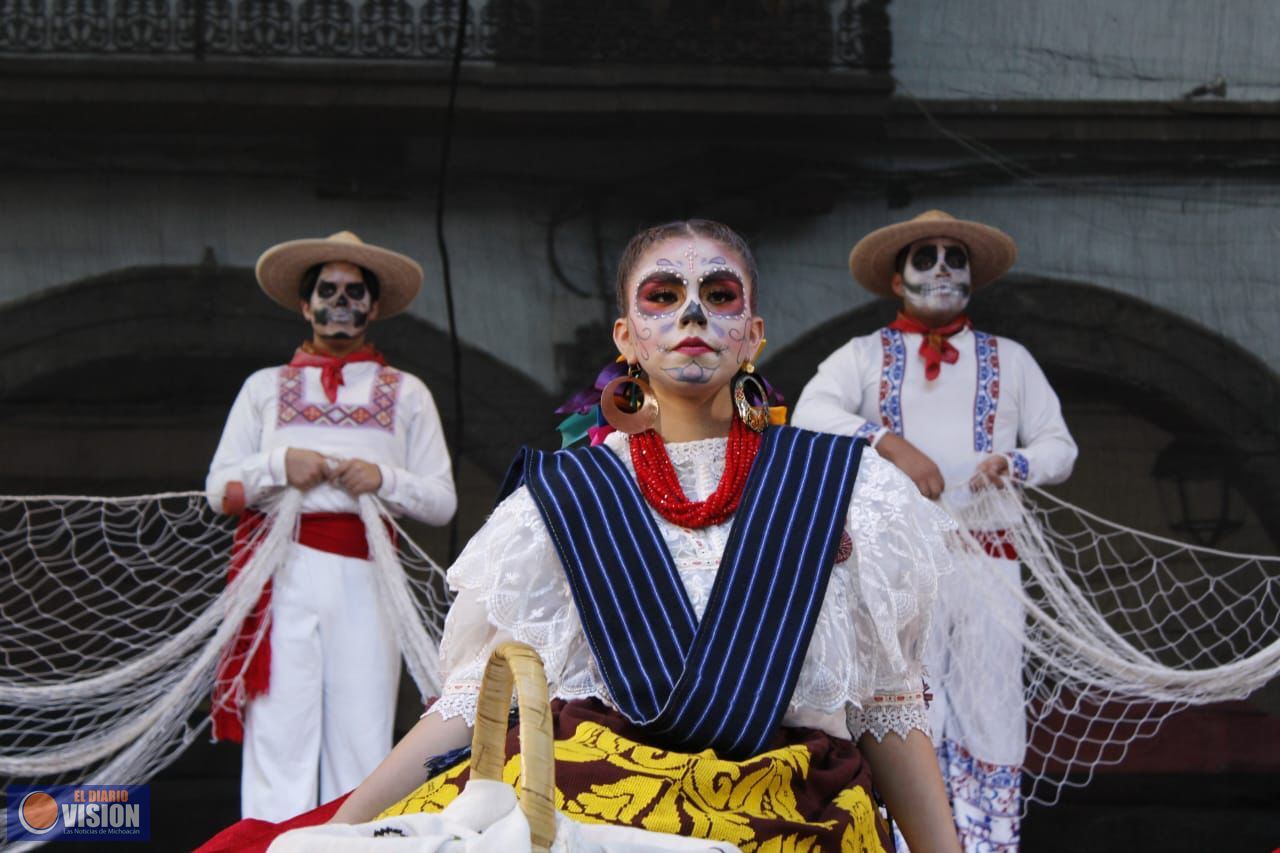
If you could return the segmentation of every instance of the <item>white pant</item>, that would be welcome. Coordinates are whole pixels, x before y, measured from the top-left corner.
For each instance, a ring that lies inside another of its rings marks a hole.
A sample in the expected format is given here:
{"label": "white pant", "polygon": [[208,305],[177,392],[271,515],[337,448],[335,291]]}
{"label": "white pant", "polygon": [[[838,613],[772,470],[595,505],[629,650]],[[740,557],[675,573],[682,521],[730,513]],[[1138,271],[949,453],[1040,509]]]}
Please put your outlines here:
{"label": "white pant", "polygon": [[330,554],[295,544],[286,563],[272,577],[270,686],[267,694],[251,701],[246,709],[241,791],[242,817],[280,821],[311,809],[356,787],[390,751],[395,704],[399,678],[399,652],[391,626],[384,623],[378,607],[373,562]]}
{"label": "white pant", "polygon": [[964,849],[970,853],[1016,852],[1020,833],[1021,773],[1026,747],[1026,714],[1023,681],[1024,612],[1010,585],[1020,585],[1020,564],[1015,560],[974,557],[942,580],[925,662],[933,697],[929,712],[934,741]]}

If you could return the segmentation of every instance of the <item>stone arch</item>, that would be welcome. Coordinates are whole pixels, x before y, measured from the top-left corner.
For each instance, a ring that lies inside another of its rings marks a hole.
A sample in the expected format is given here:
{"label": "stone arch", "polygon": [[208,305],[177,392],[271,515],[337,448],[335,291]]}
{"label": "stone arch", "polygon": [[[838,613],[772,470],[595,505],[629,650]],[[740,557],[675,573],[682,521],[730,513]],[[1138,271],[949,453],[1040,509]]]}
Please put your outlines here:
{"label": "stone arch", "polygon": [[[1017,339],[1032,352],[1065,402],[1082,398],[1112,400],[1147,419],[1167,425],[1174,434],[1191,436],[1221,449],[1221,463],[1232,472],[1232,483],[1258,517],[1274,544],[1280,544],[1280,504],[1273,499],[1280,489],[1280,378],[1247,350],[1196,323],[1125,294],[1087,284],[1016,275],[1007,278],[975,296],[970,312],[982,329]],[[896,306],[884,300],[844,313],[804,335],[763,366],[792,404],[823,358],[854,336],[865,334],[891,320]]]}
{"label": "stone arch", "polygon": [[[6,414],[0,425],[11,441],[35,442],[55,456],[71,445],[82,475],[59,474],[44,482],[31,465],[4,485],[4,490],[42,491],[99,488],[118,492],[199,488],[227,411],[241,383],[253,370],[284,361],[308,331],[298,318],[261,297],[251,269],[219,267],[209,263],[193,267],[150,267],[125,269],[60,286],[0,308],[0,322],[10,333],[0,338],[0,401]],[[492,482],[502,475],[516,448],[525,443],[545,444],[554,439],[555,401],[535,383],[490,355],[463,345],[465,435],[461,487],[465,487],[469,468],[479,475],[476,512],[486,511],[493,496]],[[421,377],[433,391],[448,436],[454,436],[452,375],[448,335],[407,313],[378,324],[372,337],[393,364]],[[132,429],[174,430],[185,439],[168,444],[164,454],[138,452],[139,476],[129,476],[109,458],[110,447],[132,447],[127,443],[105,441],[101,454],[87,434]],[[75,442],[38,444],[58,430],[82,434]],[[50,458],[51,471],[64,460]],[[165,454],[179,459],[166,465]]]}

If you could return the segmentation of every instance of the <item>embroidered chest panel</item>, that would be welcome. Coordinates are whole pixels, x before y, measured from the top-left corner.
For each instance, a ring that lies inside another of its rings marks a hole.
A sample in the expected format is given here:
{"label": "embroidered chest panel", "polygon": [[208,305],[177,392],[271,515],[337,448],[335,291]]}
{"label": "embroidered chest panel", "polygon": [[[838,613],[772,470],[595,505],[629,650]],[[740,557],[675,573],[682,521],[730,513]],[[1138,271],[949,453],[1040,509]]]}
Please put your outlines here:
{"label": "embroidered chest panel", "polygon": [[[987,333],[974,332],[976,367],[976,381],[972,425],[974,450],[983,453],[993,452],[994,434],[1000,389],[1000,367],[997,338]],[[896,434],[904,435],[902,393],[907,357],[905,343],[901,332],[887,328],[880,331],[882,350],[882,368],[879,392],[879,408],[882,424]],[[943,372],[938,381],[946,378],[948,368],[944,365]]]}
{"label": "embroidered chest panel", "polygon": [[394,434],[395,412],[402,375],[398,370],[383,366],[376,375],[370,400],[365,404],[329,403],[326,398],[317,402],[305,400],[305,377],[302,368],[286,366],[280,369],[279,380],[277,427],[313,425],[379,429]]}
{"label": "embroidered chest panel", "polygon": [[895,329],[881,329],[881,339],[883,354],[881,379],[879,393],[879,405],[882,424],[897,435],[903,435],[903,417],[901,399],[903,379],[905,375],[906,351],[902,333]]}
{"label": "embroidered chest panel", "polygon": [[1000,366],[996,336],[981,332],[974,332],[976,359],[977,363],[973,426],[975,452],[989,453],[993,451],[995,422],[1000,390]]}

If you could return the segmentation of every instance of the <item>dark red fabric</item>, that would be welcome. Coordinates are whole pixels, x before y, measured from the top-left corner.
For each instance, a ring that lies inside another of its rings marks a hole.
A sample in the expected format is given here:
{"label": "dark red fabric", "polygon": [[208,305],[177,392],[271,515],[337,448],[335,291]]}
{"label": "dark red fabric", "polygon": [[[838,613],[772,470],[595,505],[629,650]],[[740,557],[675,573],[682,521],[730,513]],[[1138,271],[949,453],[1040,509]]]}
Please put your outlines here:
{"label": "dark red fabric", "polygon": [[967,315],[961,314],[946,325],[936,328],[930,328],[918,320],[900,312],[889,328],[900,331],[921,334],[923,338],[918,352],[925,362],[925,376],[930,382],[938,377],[942,363],[955,364],[960,354],[949,342],[948,338],[970,326],[971,322]]}
{"label": "dark red fabric", "polygon": [[300,544],[324,552],[357,559],[369,559],[369,549],[364,525],[359,515],[352,513],[307,513],[302,516],[297,539]]}
{"label": "dark red fabric", "polygon": [[350,794],[345,794],[340,797],[302,814],[279,823],[256,819],[243,819],[223,830],[196,849],[196,853],[261,853],[266,850],[274,839],[288,830],[327,823]]}
{"label": "dark red fabric", "polygon": [[1006,530],[997,530],[993,531],[971,531],[971,535],[978,541],[988,556],[1012,560],[1017,559],[1017,553],[1012,541]]}
{"label": "dark red fabric", "polygon": [[[219,663],[215,681],[211,715],[214,740],[243,741],[243,706],[255,697],[266,693],[269,688],[271,659],[270,636],[270,607],[272,584],[268,580],[258,601],[244,621],[229,652],[223,655]],[[363,523],[358,515],[351,513],[308,513],[301,516],[297,539],[300,544],[329,553],[360,559],[368,559],[369,551]],[[249,508],[241,517],[235,533],[227,584],[232,582],[252,557],[265,516],[260,512]],[[242,696],[232,695],[231,688],[242,673],[244,692]],[[259,629],[266,633],[250,659],[246,660]]]}
{"label": "dark red fabric", "polygon": [[[851,820],[849,813],[832,805],[839,793],[852,787],[863,787],[871,796],[872,786],[871,768],[852,741],[831,736],[818,729],[779,727],[761,753],[802,744],[810,755],[804,778],[785,794],[793,799],[794,808],[807,823],[800,825],[785,820],[743,815],[744,822],[751,827],[762,849],[769,848],[771,840],[783,842],[797,831],[805,836],[817,831],[821,850],[841,850],[843,833]],[[582,723],[593,722],[629,740],[644,744],[650,737],[615,710],[595,698],[570,701],[551,700],[553,738],[558,741],[569,740]],[[556,788],[571,800],[642,771],[600,759],[592,761],[556,762]],[[520,751],[518,724],[513,724],[509,729],[505,753],[512,756]],[[692,783],[676,785],[663,797],[697,796]],[[892,849],[887,824],[877,819],[876,830],[886,851]],[[759,757],[738,764],[738,779],[751,776]],[[469,767],[449,782],[464,788],[469,776]],[[680,835],[700,835],[691,824],[682,830]],[[641,827],[639,813],[631,824],[619,817],[617,823]],[[663,751],[654,748],[651,759],[660,763]]]}
{"label": "dark red fabric", "polygon": [[344,384],[342,369],[346,364],[360,362],[373,361],[385,366],[386,362],[383,356],[371,346],[366,346],[345,356],[338,357],[317,353],[308,345],[304,344],[295,353],[289,364],[290,367],[318,367],[322,369],[321,382],[326,396],[330,403],[336,402],[338,388]]}
{"label": "dark red fabric", "polygon": [[[253,639],[259,630],[269,631],[271,584],[268,580],[257,603],[245,618],[229,652],[223,654],[219,662],[214,685],[211,717],[213,739],[243,742],[243,724],[240,701],[230,693],[236,674],[243,668],[245,700],[265,692],[269,681],[270,663],[270,642],[264,641],[250,660],[246,661]],[[240,516],[234,536],[228,573],[228,585],[234,580],[251,558],[266,516],[257,510],[248,509]]]}

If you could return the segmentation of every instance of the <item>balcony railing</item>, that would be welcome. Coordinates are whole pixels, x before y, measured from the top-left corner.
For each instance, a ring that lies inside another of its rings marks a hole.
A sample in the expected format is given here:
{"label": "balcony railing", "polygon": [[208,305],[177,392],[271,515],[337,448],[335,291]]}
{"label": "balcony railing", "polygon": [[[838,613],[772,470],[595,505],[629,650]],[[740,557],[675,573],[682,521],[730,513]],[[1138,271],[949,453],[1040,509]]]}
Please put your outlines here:
{"label": "balcony railing", "polygon": [[[545,65],[603,64],[756,66],[882,70],[888,67],[890,48],[886,0],[558,0],[480,0],[468,4],[465,58],[472,61]],[[453,53],[461,0],[0,0],[0,54],[110,57],[155,56],[205,58],[232,57],[361,60],[447,60]]]}

